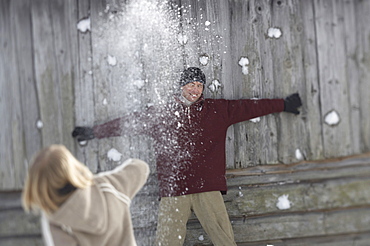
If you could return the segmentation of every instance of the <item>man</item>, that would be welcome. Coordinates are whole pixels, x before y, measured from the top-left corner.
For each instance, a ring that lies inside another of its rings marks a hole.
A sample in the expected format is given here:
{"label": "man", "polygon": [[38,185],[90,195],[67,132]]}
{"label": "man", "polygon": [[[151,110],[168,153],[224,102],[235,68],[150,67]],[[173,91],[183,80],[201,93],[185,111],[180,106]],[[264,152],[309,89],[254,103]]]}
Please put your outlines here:
{"label": "man", "polygon": [[266,99],[254,100],[244,99],[238,100],[206,99],[202,96],[206,80],[204,73],[199,68],[191,67],[183,71],[180,80],[181,94],[175,97],[173,101],[160,108],[150,107],[142,113],[133,113],[94,127],[76,127],[72,134],[80,141],[95,138],[118,136],[131,133],[138,134],[142,133],[150,135],[154,139],[161,200],[159,209],[157,233],[157,245],[183,245],[186,233],[186,223],[193,210],[214,245],[236,245],[231,225],[221,193],[226,193],[227,189],[225,174],[225,140],[228,127],[233,124],[272,113],[285,111],[290,113],[299,114],[297,108],[302,105],[301,100],[298,94],[293,94],[285,99]]}

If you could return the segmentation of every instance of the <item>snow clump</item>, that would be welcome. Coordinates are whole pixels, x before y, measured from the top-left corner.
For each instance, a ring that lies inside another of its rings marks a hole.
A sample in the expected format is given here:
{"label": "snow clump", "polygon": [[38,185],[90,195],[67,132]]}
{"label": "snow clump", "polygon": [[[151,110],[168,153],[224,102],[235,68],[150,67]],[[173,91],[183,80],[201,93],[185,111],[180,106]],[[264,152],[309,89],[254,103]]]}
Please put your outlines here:
{"label": "snow clump", "polygon": [[112,66],[113,66],[117,65],[117,61],[116,57],[109,55],[108,54],[107,60],[108,64]]}
{"label": "snow clump", "polygon": [[280,29],[278,28],[272,28],[272,27],[268,29],[268,36],[271,38],[275,38],[277,39],[281,37],[282,33]]}
{"label": "snow clump", "polygon": [[177,38],[178,42],[182,45],[183,45],[187,44],[188,40],[187,36],[185,35],[179,34]]}
{"label": "snow clump", "polygon": [[37,130],[38,129],[42,129],[43,127],[43,122],[40,120],[39,119],[36,123]]}
{"label": "snow clump", "polygon": [[246,75],[250,72],[248,71],[249,59],[246,57],[241,57],[238,63],[242,68],[242,72],[245,76]]}
{"label": "snow clump", "polygon": [[202,54],[199,58],[199,62],[204,66],[206,66],[208,64],[209,60],[209,56],[205,54],[203,56]]}
{"label": "snow clump", "polygon": [[91,24],[90,17],[87,17],[87,18],[80,20],[77,25],[77,29],[81,32],[84,33],[91,30]]}
{"label": "snow clump", "polygon": [[260,117],[257,117],[255,118],[248,120],[254,123],[256,123],[260,122]]}
{"label": "snow clump", "polygon": [[331,126],[337,125],[340,121],[340,118],[338,114],[335,110],[332,110],[332,111],[328,113],[325,117],[325,123]]}
{"label": "snow clump", "polygon": [[216,79],[215,80],[214,79],[208,87],[210,91],[211,90],[213,93],[218,92],[218,91],[221,87],[221,83]]}
{"label": "snow clump", "polygon": [[290,208],[290,201],[288,199],[289,195],[285,195],[285,194],[281,196],[278,199],[278,201],[276,205],[280,210],[285,210]]}
{"label": "snow clump", "polygon": [[116,162],[121,160],[122,154],[115,149],[113,148],[109,150],[107,154],[108,159],[112,161],[115,161]]}
{"label": "snow clump", "polygon": [[202,235],[200,235],[198,239],[201,241],[204,241],[204,236]]}
{"label": "snow clump", "polygon": [[303,159],[303,156],[300,150],[301,149],[296,149],[295,154],[296,159],[301,160]]}

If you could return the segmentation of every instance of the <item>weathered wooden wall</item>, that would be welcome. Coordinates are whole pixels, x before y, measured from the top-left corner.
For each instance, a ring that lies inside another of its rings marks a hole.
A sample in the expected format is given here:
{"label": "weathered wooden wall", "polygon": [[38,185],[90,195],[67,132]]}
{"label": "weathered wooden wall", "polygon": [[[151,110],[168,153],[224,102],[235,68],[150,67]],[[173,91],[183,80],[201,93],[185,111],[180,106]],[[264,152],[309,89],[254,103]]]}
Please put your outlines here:
{"label": "weathered wooden wall", "polygon": [[[129,157],[141,158],[150,163],[153,174],[147,185],[134,202],[132,212],[139,245],[150,245],[154,239],[156,221],[157,191],[151,140],[145,136],[132,136],[90,141],[82,147],[71,138],[70,133],[75,125],[93,125],[135,110],[141,111],[148,104],[161,102],[175,90],[176,80],[184,66],[199,66],[205,71],[209,85],[219,82],[221,86],[217,91],[208,86],[205,91],[206,97],[234,99],[245,98],[284,97],[296,91],[301,94],[304,104],[299,117],[284,113],[263,117],[257,122],[243,122],[229,128],[227,140],[227,167],[234,176],[230,180],[230,193],[224,197],[234,226],[237,241],[242,245],[259,245],[268,241],[275,245],[328,245],[333,241],[344,243],[351,241],[365,245],[369,238],[367,184],[369,157],[360,163],[353,161],[342,162],[332,161],[330,167],[314,162],[302,163],[296,166],[284,165],[306,160],[320,160],[370,152],[370,123],[368,111],[370,104],[370,27],[370,0],[318,0],[173,0],[170,7],[158,6],[149,0],[129,1],[107,0],[16,0],[1,0],[0,6],[0,190],[5,191],[20,191],[31,156],[42,147],[54,143],[63,143],[95,172],[109,170],[121,162],[108,159],[107,153],[112,147],[122,153],[121,161]],[[39,232],[37,222],[32,230],[21,229],[16,233],[17,224],[0,229],[0,243],[11,245],[13,237],[38,238]],[[191,219],[187,245],[209,243],[196,220]],[[19,201],[0,208],[0,218],[12,218],[14,211],[21,212]],[[286,193],[293,204],[291,209],[281,211],[276,209],[276,199]],[[339,123],[332,125],[325,122],[326,116],[333,111],[339,116]],[[90,19],[91,28],[85,32],[78,31],[77,24]],[[282,36],[270,37],[269,28],[281,31]],[[4,193],[0,203],[9,200],[13,193]],[[241,58],[247,58],[250,63],[240,66]],[[32,219],[18,215],[19,221]]]}

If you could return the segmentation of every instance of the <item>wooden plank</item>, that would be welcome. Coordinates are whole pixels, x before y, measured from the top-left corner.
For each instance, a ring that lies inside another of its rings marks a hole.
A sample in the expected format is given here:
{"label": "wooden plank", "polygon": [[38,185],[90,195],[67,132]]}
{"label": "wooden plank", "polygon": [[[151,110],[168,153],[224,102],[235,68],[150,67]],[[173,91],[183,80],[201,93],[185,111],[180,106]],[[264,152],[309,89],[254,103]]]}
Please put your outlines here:
{"label": "wooden plank", "polygon": [[[301,42],[302,24],[300,13],[300,1],[276,1],[271,4],[271,22],[266,32],[267,40],[271,45],[271,57],[273,64],[273,78],[276,97],[285,97],[293,93],[298,92],[302,95],[302,89],[306,87],[303,78],[304,72],[303,68]],[[278,153],[278,158],[280,163],[291,163],[297,160],[295,153],[297,149],[303,153],[307,152],[306,148],[307,144],[306,139],[298,137],[304,133],[306,128],[300,114],[298,117],[292,114],[282,113],[278,115],[278,143],[277,147]],[[267,34],[272,29],[280,30],[281,34],[276,36]]]}
{"label": "wooden plank", "polygon": [[[344,10],[343,1],[314,1],[315,14],[316,16],[315,21],[317,36],[317,45],[320,88],[320,96],[323,126],[324,154],[326,158],[337,156],[344,156],[353,154],[352,140],[351,137],[350,114],[348,102],[349,98],[348,85],[346,74],[347,69],[346,64],[346,53],[345,55],[346,46],[344,36],[344,19],[343,12]],[[325,124],[325,116],[334,111],[339,117],[339,123],[333,125]]]}
{"label": "wooden plank", "polygon": [[351,1],[343,2],[344,33],[344,37],[346,48],[346,73],[348,84],[349,101],[350,119],[350,123],[351,141],[354,155],[355,154],[361,153],[361,131],[360,124],[361,120],[360,111],[360,94],[359,71],[357,59],[356,60],[358,45],[357,41],[356,22],[357,22],[356,18],[357,14],[355,10],[355,2]]}
{"label": "wooden plank", "polygon": [[[114,118],[122,116],[122,111],[127,112],[127,108],[122,106],[122,101],[126,101],[126,97],[117,97],[117,93],[122,93],[123,84],[117,88],[111,85],[118,79],[121,83],[121,79],[117,76],[119,73],[118,69],[111,67],[108,62],[108,56],[114,56],[115,54],[109,53],[114,41],[114,31],[117,27],[114,21],[109,22],[109,17],[112,11],[110,2],[104,3],[92,0],[90,8],[90,14],[92,30],[91,34],[92,48],[92,68],[91,72],[93,77],[94,83],[93,87],[94,99],[93,105],[95,112],[94,123],[102,123]],[[98,156],[99,170],[104,171],[113,169],[113,168],[120,163],[112,161],[107,158],[107,154],[110,149],[114,148],[120,152],[126,154],[130,147],[129,139],[119,137],[98,140],[97,151],[98,149]],[[121,106],[120,109],[114,107],[116,103]],[[128,159],[125,155],[122,157]],[[102,103],[106,100],[106,104]]]}
{"label": "wooden plank", "polygon": [[21,207],[21,196],[20,192],[1,192],[0,195],[0,210],[12,209]]}
{"label": "wooden plank", "polygon": [[39,236],[29,236],[5,238],[0,238],[0,244],[3,246],[13,246],[15,245],[20,246],[24,245],[25,246],[43,246],[44,244],[43,239],[42,241],[41,235],[37,235]]}
{"label": "wooden plank", "polygon": [[[20,163],[16,164],[20,166],[19,173],[22,184],[27,170],[27,165],[33,156],[41,147],[41,132],[37,129],[36,122],[38,121],[39,117],[38,101],[36,89],[36,84],[34,80],[32,44],[32,29],[30,19],[31,19],[30,2],[31,1],[26,0],[22,1],[12,1],[11,6],[14,24],[13,30],[15,38],[16,58],[16,68],[19,79],[18,82],[20,93],[20,100],[22,113],[21,121],[18,123],[22,125],[22,131],[19,133],[23,135],[23,142],[21,144],[25,148],[24,153],[16,153],[20,159]],[[21,184],[20,186],[12,188],[22,188]]]}
{"label": "wooden plank", "polygon": [[0,237],[15,237],[23,235],[40,235],[40,220],[38,216],[33,215],[29,214],[25,214],[22,209],[10,209],[8,210],[0,210],[0,219],[2,222],[0,225]]}
{"label": "wooden plank", "polygon": [[[257,48],[253,39],[254,31],[253,33],[254,27],[252,20],[253,12],[248,6],[250,6],[240,1],[230,1],[230,8],[234,10],[230,16],[231,22],[228,28],[230,33],[229,34],[231,40],[230,45],[231,49],[227,49],[231,56],[231,61],[229,61],[229,66],[233,71],[227,81],[229,87],[231,87],[231,93],[235,95],[234,99],[249,98],[258,97],[260,81],[258,81],[258,74],[255,74],[257,60]],[[240,168],[256,164],[250,160],[255,160],[256,149],[260,148],[259,133],[259,125],[251,124],[247,122],[241,122],[243,123],[236,124],[230,129],[234,135],[229,144],[226,149],[229,156],[229,151],[235,155],[233,159],[233,167],[227,166],[230,168]],[[248,70],[248,74],[243,74],[243,68],[238,64],[241,58],[247,58],[249,61]],[[235,26],[240,26],[240,29],[235,30]],[[240,25],[240,23],[245,23],[247,24]]]}
{"label": "wooden plank", "polygon": [[[250,17],[250,22],[252,22],[252,39],[247,47],[251,47],[252,52],[257,52],[256,53],[256,57],[253,61],[254,54],[252,53],[251,59],[253,63],[250,65],[253,78],[250,78],[251,82],[257,84],[255,88],[255,97],[262,98],[275,98],[279,95],[276,95],[274,87],[274,76],[273,65],[271,57],[271,42],[266,41],[266,34],[271,22],[272,9],[269,3],[260,1],[249,1]],[[278,139],[276,119],[274,115],[261,117],[261,118],[256,129],[256,125],[248,126],[245,136],[248,140],[255,139],[256,142],[251,142],[249,146],[257,146],[250,150],[248,150],[254,154],[255,159],[251,160],[251,163],[242,164],[242,167],[264,163],[270,164],[278,162],[278,154],[277,149]],[[241,139],[245,138],[243,133]]]}
{"label": "wooden plank", "polygon": [[[368,186],[370,182],[366,180],[369,176],[362,178],[352,178],[337,180],[331,180],[316,182],[312,181],[310,182],[287,184],[279,184],[270,186],[252,187],[239,186],[230,189],[225,199],[229,198],[233,200],[227,204],[230,216],[253,216],[279,213],[278,214],[295,212],[318,211],[324,211],[350,207],[358,207],[370,205],[369,195]],[[290,203],[290,208],[284,211],[280,210],[277,206],[280,197],[286,196]]]}
{"label": "wooden plank", "polygon": [[307,237],[295,239],[268,240],[261,241],[248,243],[241,243],[237,245],[244,246],[258,246],[263,245],[286,246],[304,246],[308,245],[323,246],[347,246],[352,244],[362,246],[367,246],[370,239],[370,232],[364,232],[362,233],[358,233],[338,235],[329,236],[313,237]]}
{"label": "wooden plank", "polygon": [[368,110],[370,106],[370,97],[367,95],[370,90],[370,42],[369,38],[370,29],[368,24],[370,20],[370,1],[356,1],[355,11],[356,13],[356,24],[357,50],[356,56],[357,58],[357,68],[359,71],[359,90],[358,94],[360,102],[360,109],[361,121],[359,121],[359,126],[361,130],[361,150],[362,152],[366,151],[370,149],[370,138],[368,137],[370,134],[370,122],[369,117]]}
{"label": "wooden plank", "polygon": [[60,119],[61,142],[69,149],[74,149],[74,141],[71,137],[70,132],[72,131],[74,124],[74,112],[73,108],[74,104],[73,81],[74,71],[73,65],[76,64],[74,56],[75,57],[76,50],[73,50],[71,44],[77,41],[76,39],[72,39],[73,35],[76,31],[76,18],[70,18],[69,12],[71,8],[76,8],[71,3],[76,1],[63,1],[60,0],[56,1],[50,2],[50,10],[52,18],[51,26],[53,31],[53,41],[55,54],[54,54],[56,66],[56,76],[58,79],[58,109],[57,113],[61,116]]}
{"label": "wooden plank", "polygon": [[[75,113],[75,126],[86,126],[93,127],[95,119],[94,100],[94,79],[92,75],[92,51],[91,32],[87,31],[83,33],[77,30],[77,23],[90,17],[90,0],[84,0],[82,1],[78,1],[75,18],[75,27],[76,33],[75,33],[77,41],[74,47],[78,56],[78,69],[74,72],[76,72],[74,87],[74,91],[75,103],[74,107]],[[88,166],[92,172],[96,173],[99,168],[99,162],[97,156],[98,143],[95,141],[89,141],[87,145],[83,146],[76,144],[75,153],[78,159]]]}
{"label": "wooden plank", "polygon": [[323,159],[323,149],[322,124],[320,105],[320,93],[318,74],[317,53],[315,24],[314,20],[315,18],[313,1],[300,1],[300,7],[302,22],[302,30],[301,41],[302,47],[304,72],[302,80],[303,80],[306,88],[301,88],[302,92],[301,96],[303,103],[301,110],[301,116],[305,123],[306,130],[302,129],[302,133],[296,135],[298,136],[306,136],[307,148],[300,147],[302,148],[301,152],[304,159],[311,160]]}
{"label": "wooden plank", "polygon": [[52,22],[51,12],[49,6],[50,1],[40,0],[32,1],[31,6],[32,19],[33,41],[34,66],[35,72],[35,77],[37,88],[37,92],[40,114],[40,119],[43,123],[42,132],[42,145],[45,146],[56,143],[62,143],[61,135],[62,135],[61,117],[59,106],[59,79],[57,76],[57,70],[55,56],[56,53],[53,40],[54,35],[51,24]]}
{"label": "wooden plank", "polygon": [[0,61],[0,115],[3,116],[8,115],[8,117],[0,117],[0,123],[2,126],[2,130],[0,136],[0,154],[1,158],[0,173],[0,186],[2,190],[10,189],[15,186],[14,179],[14,169],[13,162],[14,164],[12,145],[12,125],[13,121],[12,106],[12,90],[9,90],[9,86],[13,85],[11,78],[14,72],[12,69],[12,51],[13,53],[10,17],[10,1],[0,1],[1,12],[0,19],[2,24],[0,26],[0,54],[1,52]]}
{"label": "wooden plank", "polygon": [[[272,242],[282,240],[301,238],[318,238],[328,236],[332,236],[344,234],[367,232],[369,231],[369,217],[363,215],[369,212],[370,207],[364,208],[329,212],[313,213],[307,212],[303,214],[295,214],[245,219],[237,219],[231,218],[236,242],[242,244],[254,242]],[[197,221],[190,221],[188,224],[188,230],[185,245],[206,245],[210,242],[207,236]],[[330,245],[337,245],[335,244],[327,244]]]}
{"label": "wooden plank", "polygon": [[[12,139],[11,144],[13,155],[13,162],[6,164],[11,166],[14,170],[13,177],[13,184],[9,184],[10,187],[7,189],[17,189],[21,188],[25,175],[26,171],[24,167],[26,160],[24,159],[25,153],[24,138],[22,107],[22,99],[20,89],[22,82],[19,77],[19,73],[17,70],[17,47],[15,44],[18,38],[15,36],[15,32],[11,32],[11,43],[9,46],[11,53],[7,57],[7,62],[12,69],[8,71],[9,73],[9,80],[11,85],[8,89],[8,93],[10,93],[12,98],[12,102],[10,110],[10,118],[12,127]],[[11,30],[15,29],[15,23],[11,18]],[[18,11],[10,6],[11,13],[15,13]]]}

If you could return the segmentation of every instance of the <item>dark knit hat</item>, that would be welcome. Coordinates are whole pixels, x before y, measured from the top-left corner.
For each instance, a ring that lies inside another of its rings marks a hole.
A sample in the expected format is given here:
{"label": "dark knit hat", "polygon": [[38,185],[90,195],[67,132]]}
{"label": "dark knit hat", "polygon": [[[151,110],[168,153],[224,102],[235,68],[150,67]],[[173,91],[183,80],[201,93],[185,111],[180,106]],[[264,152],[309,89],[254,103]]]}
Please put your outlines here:
{"label": "dark knit hat", "polygon": [[182,72],[180,79],[180,86],[184,86],[189,83],[196,82],[204,83],[202,84],[205,85],[206,83],[206,78],[204,73],[199,68],[195,67],[189,67]]}

